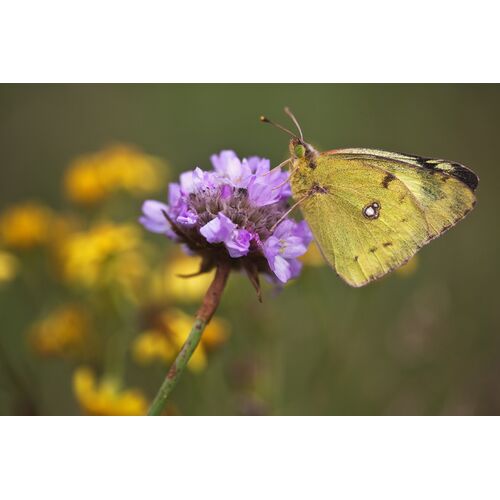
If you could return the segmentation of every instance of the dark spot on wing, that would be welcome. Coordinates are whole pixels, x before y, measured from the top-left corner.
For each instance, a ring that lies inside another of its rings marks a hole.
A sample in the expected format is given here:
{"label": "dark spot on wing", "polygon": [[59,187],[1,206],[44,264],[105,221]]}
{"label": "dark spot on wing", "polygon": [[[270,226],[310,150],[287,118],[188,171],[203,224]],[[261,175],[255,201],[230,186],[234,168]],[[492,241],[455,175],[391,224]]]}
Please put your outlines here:
{"label": "dark spot on wing", "polygon": [[355,256],[354,259],[355,262],[358,262],[359,256]]}
{"label": "dark spot on wing", "polygon": [[386,242],[382,244],[384,245],[382,246],[387,247],[391,246],[394,244],[391,242]]}
{"label": "dark spot on wing", "polygon": [[401,222],[405,223],[409,221],[405,218],[404,218],[400,220],[402,221]]}
{"label": "dark spot on wing", "polygon": [[377,201],[373,201],[372,203],[367,205],[362,209],[362,213],[364,217],[371,220],[376,219],[378,218],[380,214],[381,206],[379,202]]}
{"label": "dark spot on wing", "polygon": [[311,187],[311,192],[313,193],[317,193],[326,194],[330,191],[327,188],[316,183]]}
{"label": "dark spot on wing", "polygon": [[382,181],[382,186],[387,189],[390,182],[391,182],[397,178],[392,174],[391,173],[387,173]]}
{"label": "dark spot on wing", "polygon": [[378,249],[375,247],[373,247],[368,250],[372,253],[373,253]]}
{"label": "dark spot on wing", "polygon": [[479,180],[475,173],[470,170],[462,165],[455,163],[451,163],[453,168],[450,174],[461,181],[465,184],[473,191],[477,188]]}

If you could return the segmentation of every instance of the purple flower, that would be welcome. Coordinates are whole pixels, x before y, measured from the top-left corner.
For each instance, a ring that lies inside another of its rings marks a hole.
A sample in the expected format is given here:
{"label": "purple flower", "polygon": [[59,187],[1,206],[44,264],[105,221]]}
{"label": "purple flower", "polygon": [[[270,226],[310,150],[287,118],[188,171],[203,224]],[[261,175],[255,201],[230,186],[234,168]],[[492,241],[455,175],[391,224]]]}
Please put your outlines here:
{"label": "purple flower", "polygon": [[272,235],[264,242],[263,247],[264,253],[272,270],[280,281],[285,283],[290,279],[295,277],[300,273],[301,264],[295,259],[305,253],[312,237],[310,232],[305,222],[297,223],[289,219],[280,223]]}
{"label": "purple flower", "polygon": [[222,213],[219,213],[215,218],[200,228],[200,232],[206,239],[210,243],[224,243],[230,256],[234,258],[241,257],[248,253],[252,236],[250,232],[244,229],[238,229],[237,225]]}
{"label": "purple flower", "polygon": [[276,278],[282,284],[300,273],[301,265],[297,258],[305,252],[311,240],[311,234],[305,222],[298,222],[283,217],[288,207],[288,199],[291,194],[287,173],[277,170],[270,173],[270,161],[256,156],[240,160],[233,151],[226,150],[211,156],[214,171],[204,171],[198,167],[181,175],[178,183],[170,183],[168,191],[168,204],[150,200],[143,203],[143,215],[140,220],[144,227],[152,232],[164,234],[171,239],[182,244],[188,253],[199,254],[203,257],[203,269],[209,269],[222,259],[230,259],[232,267],[245,269],[252,277],[252,283],[258,283],[257,273],[262,272]]}

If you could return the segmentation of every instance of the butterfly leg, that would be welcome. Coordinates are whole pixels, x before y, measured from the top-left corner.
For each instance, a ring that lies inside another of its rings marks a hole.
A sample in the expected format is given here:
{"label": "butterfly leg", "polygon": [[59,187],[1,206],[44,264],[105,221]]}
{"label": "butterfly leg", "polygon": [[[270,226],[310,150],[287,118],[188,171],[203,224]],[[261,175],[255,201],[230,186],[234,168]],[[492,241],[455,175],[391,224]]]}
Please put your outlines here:
{"label": "butterfly leg", "polygon": [[275,229],[289,214],[303,202],[307,199],[315,194],[315,190],[311,190],[307,193],[290,207],[270,229],[271,233],[273,233]]}
{"label": "butterfly leg", "polygon": [[266,176],[270,174],[276,170],[279,169],[284,166],[288,163],[292,161],[292,158],[289,158],[287,159],[278,165],[274,167],[267,172],[263,174],[262,173],[262,177]]}

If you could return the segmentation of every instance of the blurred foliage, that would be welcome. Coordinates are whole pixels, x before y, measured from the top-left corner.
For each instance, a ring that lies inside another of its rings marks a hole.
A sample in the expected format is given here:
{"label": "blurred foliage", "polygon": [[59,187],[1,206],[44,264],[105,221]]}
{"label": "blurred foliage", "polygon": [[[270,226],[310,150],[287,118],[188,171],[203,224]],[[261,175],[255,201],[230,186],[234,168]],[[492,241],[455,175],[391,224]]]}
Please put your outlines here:
{"label": "blurred foliage", "polygon": [[405,268],[363,289],[349,289],[323,263],[314,245],[303,259],[306,265],[302,276],[279,293],[267,286],[261,305],[244,276],[232,275],[218,315],[172,398],[170,414],[498,414],[500,410],[500,315],[497,292],[499,240],[495,201],[500,177],[494,156],[499,131],[500,87],[496,85],[1,85],[0,90],[0,148],[2,152],[0,194],[0,414],[143,414],[181,342],[210,276],[185,279],[176,276],[196,271],[198,264],[160,236],[146,234],[136,222],[143,198],[166,198],[166,181],[197,165],[208,169],[210,154],[229,147],[241,155],[260,154],[277,163],[286,156],[286,136],[257,122],[261,112],[283,123],[282,107],[288,104],[298,116],[307,139],[320,149],[361,146],[453,159],[471,167],[481,177],[476,208],[467,219],[425,248]]}

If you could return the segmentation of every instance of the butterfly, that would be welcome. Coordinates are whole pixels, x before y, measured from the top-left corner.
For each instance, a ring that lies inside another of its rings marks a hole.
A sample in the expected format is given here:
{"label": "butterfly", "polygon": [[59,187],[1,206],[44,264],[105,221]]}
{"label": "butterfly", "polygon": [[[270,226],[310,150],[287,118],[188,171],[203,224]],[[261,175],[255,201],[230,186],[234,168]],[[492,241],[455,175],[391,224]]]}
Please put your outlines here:
{"label": "butterfly", "polygon": [[299,206],[325,259],[343,280],[353,287],[361,287],[383,276],[404,264],[422,247],[452,227],[472,210],[476,203],[475,194],[479,179],[472,170],[456,162],[364,148],[350,148],[318,152],[304,140],[300,125],[289,109],[284,110],[298,128],[298,135],[264,117],[260,121],[270,123],[293,136],[289,144],[290,158],[277,167],[291,162],[289,179],[295,203],[289,211]]}

